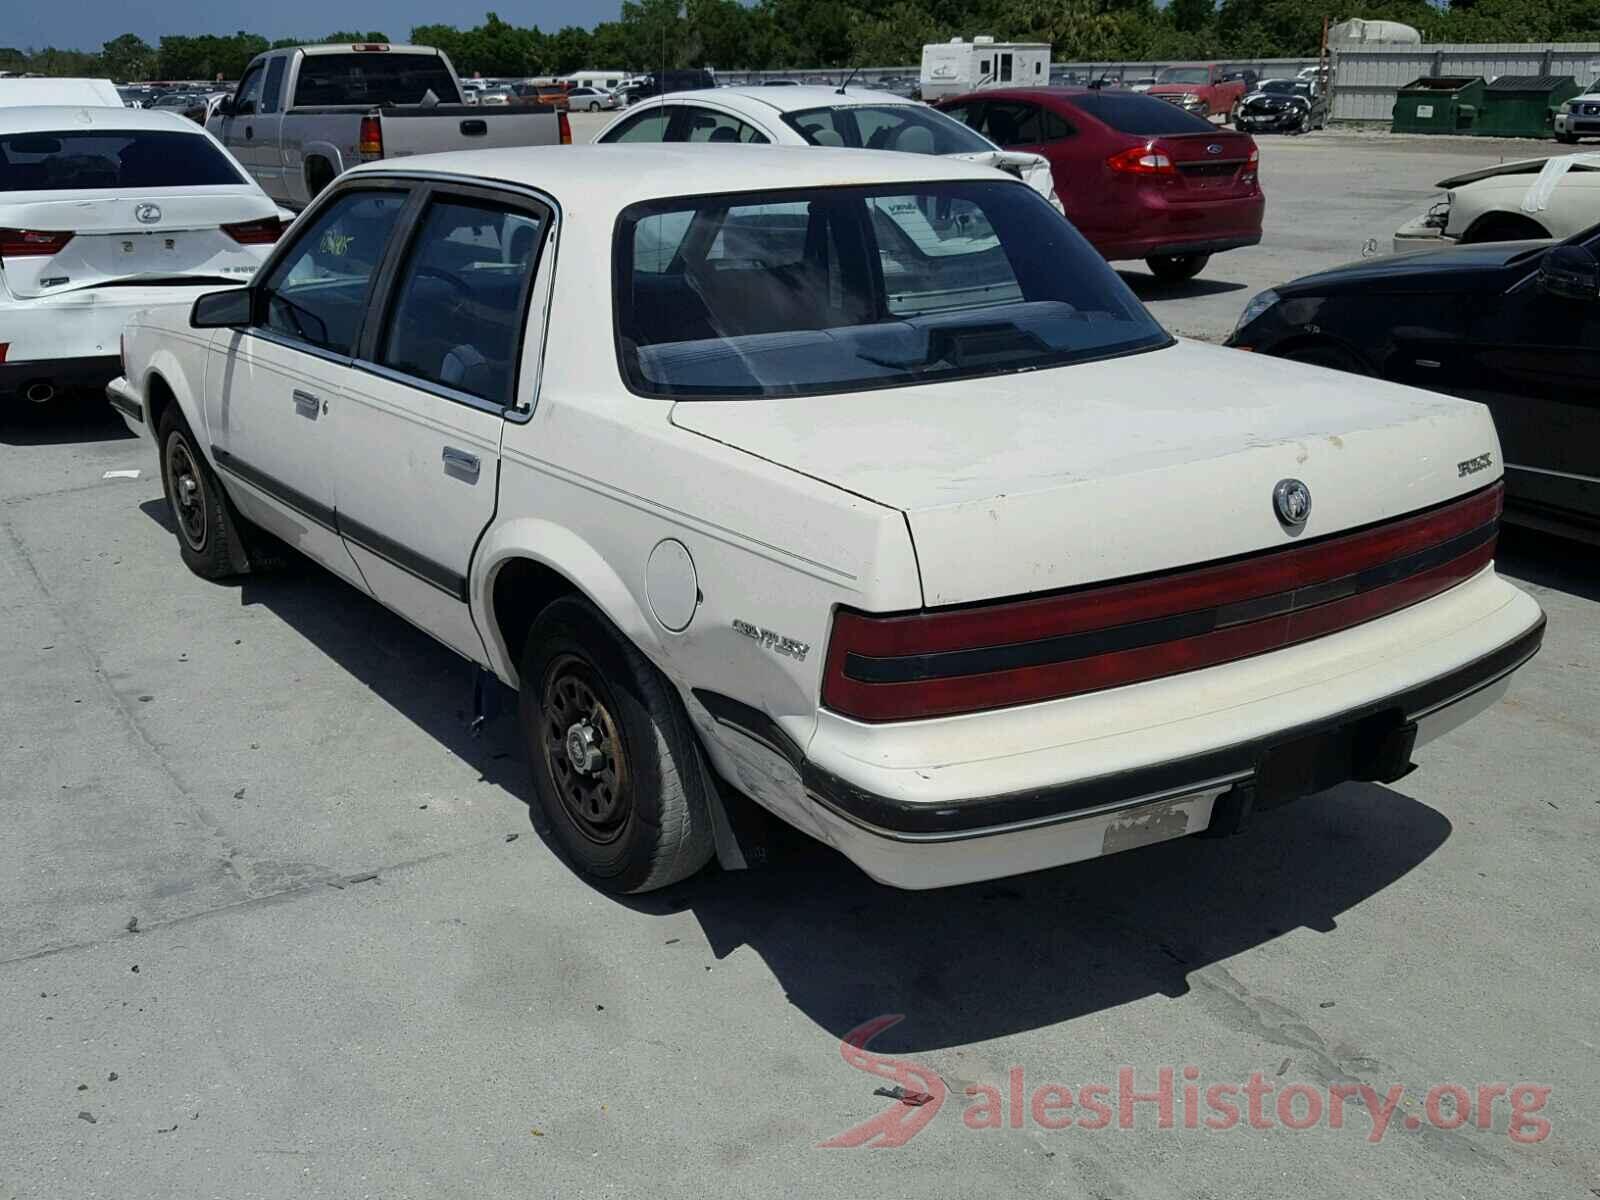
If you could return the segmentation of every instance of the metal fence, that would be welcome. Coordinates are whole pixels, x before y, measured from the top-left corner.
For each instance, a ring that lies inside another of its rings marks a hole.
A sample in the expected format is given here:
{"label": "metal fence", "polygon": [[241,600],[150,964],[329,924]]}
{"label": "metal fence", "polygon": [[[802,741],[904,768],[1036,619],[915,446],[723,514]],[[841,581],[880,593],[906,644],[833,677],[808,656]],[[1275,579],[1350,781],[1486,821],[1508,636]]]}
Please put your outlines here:
{"label": "metal fence", "polygon": [[1482,76],[1489,79],[1502,75],[1573,75],[1584,86],[1600,78],[1600,43],[1526,44],[1439,44],[1399,47],[1370,46],[1340,50],[1336,55],[1331,120],[1389,122],[1399,88],[1421,76]]}

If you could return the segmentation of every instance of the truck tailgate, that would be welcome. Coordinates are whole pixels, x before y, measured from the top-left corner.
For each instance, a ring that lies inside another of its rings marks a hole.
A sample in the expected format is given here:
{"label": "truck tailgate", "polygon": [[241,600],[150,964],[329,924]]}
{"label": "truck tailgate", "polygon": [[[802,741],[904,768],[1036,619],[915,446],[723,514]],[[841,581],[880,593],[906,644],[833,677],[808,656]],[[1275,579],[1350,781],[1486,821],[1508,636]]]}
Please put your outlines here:
{"label": "truck tailgate", "polygon": [[392,107],[380,112],[384,159],[431,153],[515,146],[560,144],[561,138],[558,114],[553,109],[541,106],[482,107],[465,105],[442,105],[427,107]]}

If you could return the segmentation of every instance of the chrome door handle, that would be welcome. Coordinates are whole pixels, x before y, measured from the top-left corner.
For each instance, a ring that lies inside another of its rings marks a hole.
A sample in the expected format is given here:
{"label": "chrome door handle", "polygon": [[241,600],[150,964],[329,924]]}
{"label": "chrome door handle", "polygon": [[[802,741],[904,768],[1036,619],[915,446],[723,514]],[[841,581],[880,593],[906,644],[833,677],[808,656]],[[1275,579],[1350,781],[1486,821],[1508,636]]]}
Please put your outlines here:
{"label": "chrome door handle", "polygon": [[481,465],[479,457],[450,446],[444,446],[442,453],[442,460],[447,472],[452,470],[475,477],[479,474]]}
{"label": "chrome door handle", "polygon": [[296,389],[292,392],[292,397],[297,409],[301,415],[314,419],[324,410],[322,401],[317,396],[305,391]]}

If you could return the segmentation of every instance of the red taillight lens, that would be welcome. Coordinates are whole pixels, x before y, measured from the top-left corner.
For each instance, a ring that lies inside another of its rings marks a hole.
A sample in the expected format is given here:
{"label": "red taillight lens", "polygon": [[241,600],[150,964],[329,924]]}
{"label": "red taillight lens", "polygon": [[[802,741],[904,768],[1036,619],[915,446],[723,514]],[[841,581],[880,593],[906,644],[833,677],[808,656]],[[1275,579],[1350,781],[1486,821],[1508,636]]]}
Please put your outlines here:
{"label": "red taillight lens", "polygon": [[243,245],[262,245],[275,243],[281,236],[283,228],[281,220],[277,216],[246,222],[221,225],[223,232],[236,242]]}
{"label": "red taillight lens", "polygon": [[54,255],[63,249],[75,236],[74,232],[0,228],[0,258],[36,257]]}
{"label": "red taillight lens", "polygon": [[1136,175],[1175,175],[1176,170],[1169,156],[1148,145],[1131,147],[1112,156],[1107,161],[1108,167],[1117,172]]}
{"label": "red taillight lens", "polygon": [[572,133],[569,118],[566,111],[558,111],[560,145],[572,145]]}
{"label": "red taillight lens", "polygon": [[383,147],[381,123],[378,117],[374,116],[362,117],[359,127],[358,138],[358,152],[364,160],[380,159],[383,155]]}
{"label": "red taillight lens", "polygon": [[1225,663],[1336,632],[1415,604],[1462,582],[1492,561],[1503,493],[1499,482],[1474,495],[1407,518],[1291,549],[1130,583],[1090,587],[1052,597],[886,617],[841,610],[836,614],[825,663],[822,703],[838,713],[870,722],[907,720],[1030,703],[1115,687]]}

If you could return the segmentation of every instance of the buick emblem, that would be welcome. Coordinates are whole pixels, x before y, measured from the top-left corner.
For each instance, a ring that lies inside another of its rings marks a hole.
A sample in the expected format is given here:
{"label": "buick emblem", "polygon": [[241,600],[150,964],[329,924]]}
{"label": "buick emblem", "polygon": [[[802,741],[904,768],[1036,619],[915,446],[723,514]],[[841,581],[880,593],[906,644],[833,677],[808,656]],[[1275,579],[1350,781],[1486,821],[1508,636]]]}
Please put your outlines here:
{"label": "buick emblem", "polygon": [[156,224],[162,219],[162,209],[154,203],[143,203],[136,206],[134,215],[139,222],[145,224]]}
{"label": "buick emblem", "polygon": [[1299,480],[1290,478],[1279,481],[1273,489],[1273,504],[1278,519],[1285,525],[1295,529],[1302,527],[1307,521],[1312,505],[1311,495],[1306,484]]}
{"label": "buick emblem", "polygon": [[1224,148],[1221,144],[1213,143],[1206,146],[1206,152],[1212,155],[1219,155],[1223,153]]}

